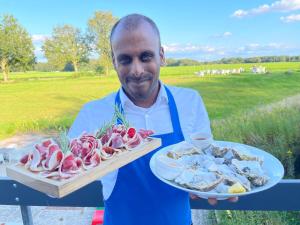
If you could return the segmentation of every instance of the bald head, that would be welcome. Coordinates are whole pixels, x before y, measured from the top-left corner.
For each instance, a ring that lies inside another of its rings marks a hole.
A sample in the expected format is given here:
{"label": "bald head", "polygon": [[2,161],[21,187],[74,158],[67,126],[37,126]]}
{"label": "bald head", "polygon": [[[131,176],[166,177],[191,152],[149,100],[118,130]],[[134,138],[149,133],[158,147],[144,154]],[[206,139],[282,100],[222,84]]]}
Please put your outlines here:
{"label": "bald head", "polygon": [[130,14],[120,19],[113,27],[111,31],[110,38],[111,45],[114,38],[115,33],[116,33],[119,31],[123,31],[132,32],[138,29],[138,28],[146,23],[150,25],[150,27],[154,32],[157,36],[159,43],[159,47],[161,44],[159,31],[154,21],[147,17],[139,14]]}
{"label": "bald head", "polygon": [[154,104],[159,91],[159,82],[160,66],[163,65],[164,59],[164,51],[160,44],[159,32],[154,22],[150,19],[144,16],[136,14],[132,14],[120,19],[113,28],[110,37],[113,63],[124,91],[131,101],[136,105],[141,107],[148,108]]}

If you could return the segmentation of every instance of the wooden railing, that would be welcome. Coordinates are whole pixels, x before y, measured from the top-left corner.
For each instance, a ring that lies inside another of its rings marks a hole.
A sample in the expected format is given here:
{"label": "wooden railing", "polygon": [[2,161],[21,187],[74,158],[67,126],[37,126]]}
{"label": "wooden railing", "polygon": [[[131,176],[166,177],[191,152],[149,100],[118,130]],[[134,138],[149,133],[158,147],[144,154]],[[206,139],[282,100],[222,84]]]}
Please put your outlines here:
{"label": "wooden railing", "polygon": [[[33,225],[34,223],[32,218],[30,206],[60,206],[83,207],[99,207],[103,206],[102,189],[101,181],[96,181],[73,193],[63,198],[59,199],[53,198],[5,177],[0,177],[0,205],[19,205],[21,210],[23,225]],[[226,209],[233,210],[284,210],[284,211],[291,210],[300,210],[300,180],[283,180],[272,188],[262,192],[241,197],[237,203],[231,203],[227,201],[219,201],[216,206],[209,205],[206,200],[191,200],[191,207],[194,209],[201,209],[222,210]]]}

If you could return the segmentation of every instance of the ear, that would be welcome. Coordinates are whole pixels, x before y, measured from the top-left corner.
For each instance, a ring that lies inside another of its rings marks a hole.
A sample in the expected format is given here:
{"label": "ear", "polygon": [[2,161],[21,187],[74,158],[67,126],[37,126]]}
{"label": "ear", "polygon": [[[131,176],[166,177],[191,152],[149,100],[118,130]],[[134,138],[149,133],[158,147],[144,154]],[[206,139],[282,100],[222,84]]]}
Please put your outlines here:
{"label": "ear", "polygon": [[113,52],[112,47],[111,49],[111,53],[112,61],[115,71],[116,69],[116,62],[115,59],[116,61],[115,56]]}
{"label": "ear", "polygon": [[160,57],[160,66],[165,66],[166,65],[166,61],[164,53],[164,50],[162,46],[160,48],[160,53],[159,51]]}

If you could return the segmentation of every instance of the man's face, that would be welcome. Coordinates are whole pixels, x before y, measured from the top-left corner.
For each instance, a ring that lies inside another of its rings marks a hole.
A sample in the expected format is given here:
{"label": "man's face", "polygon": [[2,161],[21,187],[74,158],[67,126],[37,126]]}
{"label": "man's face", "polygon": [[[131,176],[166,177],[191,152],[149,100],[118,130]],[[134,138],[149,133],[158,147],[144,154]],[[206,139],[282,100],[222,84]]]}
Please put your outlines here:
{"label": "man's face", "polygon": [[123,88],[130,99],[135,103],[140,102],[146,103],[154,99],[158,92],[159,87],[158,76],[159,78],[160,67],[164,60],[164,54],[163,50],[160,46],[158,36],[153,29],[148,23],[144,22],[133,31],[129,31],[122,28],[116,29],[112,39],[113,62]]}

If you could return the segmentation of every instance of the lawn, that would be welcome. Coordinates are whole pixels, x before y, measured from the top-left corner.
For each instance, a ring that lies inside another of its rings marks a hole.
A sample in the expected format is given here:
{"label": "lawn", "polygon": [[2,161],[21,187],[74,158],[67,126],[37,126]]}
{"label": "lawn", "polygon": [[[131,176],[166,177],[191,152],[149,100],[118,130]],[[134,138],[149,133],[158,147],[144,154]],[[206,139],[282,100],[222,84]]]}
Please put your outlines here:
{"label": "lawn", "polygon": [[[78,111],[85,102],[102,97],[118,89],[119,83],[114,71],[110,77],[105,77],[97,75],[81,73],[79,76],[73,73],[59,72],[46,73],[36,72],[10,74],[11,83],[0,83],[0,99],[1,103],[0,110],[0,138],[4,138],[17,132],[36,131],[42,131],[50,129],[56,129],[70,126]],[[220,64],[216,65],[212,65],[181,67],[168,67],[162,68],[161,77],[164,83],[179,86],[187,87],[195,89],[201,94],[207,107],[211,119],[223,119],[233,115],[238,115],[259,106],[280,100],[285,97],[300,93],[300,78],[299,63],[275,63],[262,65],[272,72],[262,75],[254,75],[249,72],[251,65],[247,64],[225,65]],[[194,72],[208,68],[238,68],[243,66],[248,72],[237,75],[218,75],[203,77],[199,77],[195,76]],[[288,69],[293,71],[287,74]]]}
{"label": "lawn", "polygon": [[[252,65],[247,64],[227,65],[211,65],[192,67],[172,67],[162,68],[161,77],[164,83],[179,86],[193,88],[201,94],[207,107],[212,123],[212,127],[215,139],[234,141],[244,143],[264,149],[280,159],[285,168],[285,178],[300,178],[300,168],[295,161],[300,158],[300,128],[299,107],[274,108],[271,112],[256,109],[267,104],[281,100],[289,96],[300,94],[300,63],[274,63],[272,64],[263,64],[270,73],[262,75],[254,75],[249,72]],[[12,82],[5,84],[0,84],[0,139],[19,132],[38,131],[44,132],[50,129],[57,129],[70,126],[78,111],[85,102],[102,97],[118,89],[119,85],[118,79],[114,71],[110,77],[99,76],[91,74],[57,73],[46,73],[30,72],[28,73],[16,73],[11,75]],[[299,212],[235,211],[228,210],[215,212],[221,224],[246,224],[250,225],[263,224],[279,224],[290,225],[299,224]],[[194,72],[205,69],[230,69],[244,67],[247,72],[237,75],[224,75],[197,77]]]}

